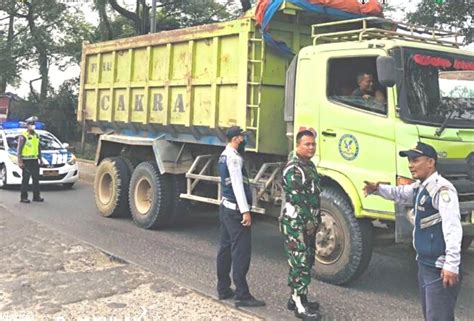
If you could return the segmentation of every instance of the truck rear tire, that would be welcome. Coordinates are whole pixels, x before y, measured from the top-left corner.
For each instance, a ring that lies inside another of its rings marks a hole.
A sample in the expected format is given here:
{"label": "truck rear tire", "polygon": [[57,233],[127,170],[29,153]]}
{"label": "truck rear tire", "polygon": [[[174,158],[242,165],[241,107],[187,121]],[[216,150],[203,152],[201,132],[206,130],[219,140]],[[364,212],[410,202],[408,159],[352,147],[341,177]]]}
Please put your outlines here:
{"label": "truck rear tire", "polygon": [[155,163],[153,162],[142,162],[135,168],[130,182],[129,195],[130,210],[134,221],[137,226],[146,229],[154,229],[163,228],[169,225],[172,206],[172,183],[170,175],[161,175]]}
{"label": "truck rear tire", "polygon": [[184,175],[170,175],[171,185],[171,191],[172,193],[170,201],[171,205],[170,218],[169,224],[174,226],[182,222],[189,211],[189,201],[184,199],[180,199],[180,194],[186,192],[186,179]]}
{"label": "truck rear tire", "polygon": [[94,191],[96,206],[103,217],[112,217],[123,216],[127,214],[129,210],[128,201],[128,191],[131,173],[127,160],[121,157],[113,157],[102,160],[97,169],[94,181]]}
{"label": "truck rear tire", "polygon": [[318,230],[316,238],[316,258],[314,275],[319,279],[326,282],[338,285],[342,285],[347,284],[356,279],[365,271],[371,259],[373,247],[373,227],[371,222],[367,220],[359,220],[355,218],[352,207],[348,199],[339,189],[332,187],[324,187],[321,196],[321,207],[322,223]]}

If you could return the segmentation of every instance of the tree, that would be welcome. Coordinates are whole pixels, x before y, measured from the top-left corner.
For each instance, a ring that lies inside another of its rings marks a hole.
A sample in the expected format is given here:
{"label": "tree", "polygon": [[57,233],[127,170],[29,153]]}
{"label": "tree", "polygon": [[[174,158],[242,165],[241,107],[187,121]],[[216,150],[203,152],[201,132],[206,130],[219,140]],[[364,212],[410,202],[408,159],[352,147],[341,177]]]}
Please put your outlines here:
{"label": "tree", "polygon": [[[85,22],[82,16],[70,12],[64,4],[54,0],[44,0],[40,1],[26,0],[19,1],[13,0],[0,0],[0,12],[6,12],[10,20],[7,36],[0,42],[6,46],[0,47],[6,53],[5,57],[15,66],[10,68],[18,75],[22,68],[37,66],[40,74],[39,78],[30,81],[31,93],[37,102],[46,99],[49,89],[49,69],[52,64],[58,65],[60,69],[65,67],[72,62],[79,62],[80,58],[82,42],[90,38],[92,27]],[[41,81],[39,96],[34,92],[32,84],[36,81]],[[1,79],[8,84],[14,84],[14,79],[8,76],[11,72]]]}
{"label": "tree", "polygon": [[[237,10],[233,4],[233,0],[220,1],[210,0],[167,0],[165,1],[157,1],[156,23],[157,31],[174,29],[226,20],[233,18],[237,15]],[[94,0],[94,7],[98,11],[100,18],[100,40],[106,40],[120,38],[127,35],[120,34],[116,34],[111,21],[115,21],[116,28],[120,23],[122,27],[129,25],[133,26],[135,36],[149,33],[151,28],[150,24],[151,6],[147,4],[146,0],[137,0],[133,9],[122,6],[115,0]],[[123,19],[113,18],[108,12],[109,7],[121,17],[129,22],[125,24]],[[242,6],[250,5],[250,1],[242,1]]]}
{"label": "tree", "polygon": [[41,121],[45,122],[47,128],[62,140],[65,141],[70,141],[78,138],[78,127],[76,110],[78,103],[79,78],[78,77],[64,82],[57,91],[52,90],[49,97],[41,103],[40,109],[38,115]]}
{"label": "tree", "polygon": [[3,19],[8,20],[7,29],[6,31],[0,30],[0,66],[3,66],[0,70],[0,94],[6,92],[6,88],[8,84],[17,84],[19,80],[19,73],[20,67],[16,56],[19,45],[18,40],[15,36],[14,29],[14,23],[15,17],[14,15],[16,2],[1,0],[0,4],[7,16]]}
{"label": "tree", "polygon": [[453,28],[460,31],[461,35],[464,36],[464,44],[466,45],[474,41],[474,30],[472,27],[473,19],[472,14],[474,11],[474,2],[468,0],[442,1],[445,3],[439,4],[432,0],[423,0],[418,5],[416,11],[407,15],[408,21],[412,23],[424,25],[429,27],[446,28],[446,27]]}
{"label": "tree", "polygon": [[100,34],[100,39],[103,40],[110,40],[114,38],[112,29],[109,18],[107,14],[107,0],[95,0],[94,3],[94,9],[98,11],[100,20],[98,30],[99,28]]}

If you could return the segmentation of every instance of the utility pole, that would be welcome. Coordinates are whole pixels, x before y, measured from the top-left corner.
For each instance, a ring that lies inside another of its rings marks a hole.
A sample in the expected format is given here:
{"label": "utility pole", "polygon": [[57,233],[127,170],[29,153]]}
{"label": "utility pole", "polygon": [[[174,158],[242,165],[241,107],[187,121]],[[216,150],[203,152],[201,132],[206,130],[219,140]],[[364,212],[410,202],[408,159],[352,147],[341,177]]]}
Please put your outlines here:
{"label": "utility pole", "polygon": [[156,31],[156,1],[158,0],[152,0],[151,20],[150,25],[151,23],[150,33],[155,33]]}

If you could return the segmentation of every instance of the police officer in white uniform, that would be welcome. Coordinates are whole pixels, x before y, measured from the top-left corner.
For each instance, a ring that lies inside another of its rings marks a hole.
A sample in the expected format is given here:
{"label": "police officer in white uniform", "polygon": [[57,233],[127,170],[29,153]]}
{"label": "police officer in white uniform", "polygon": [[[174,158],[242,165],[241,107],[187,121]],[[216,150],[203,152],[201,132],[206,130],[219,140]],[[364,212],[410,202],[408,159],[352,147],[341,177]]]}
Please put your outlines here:
{"label": "police officer in white uniform", "polygon": [[[244,165],[244,161],[241,155],[244,151],[246,133],[239,127],[235,126],[228,129],[226,133],[228,144],[219,159],[219,169],[223,197],[220,207],[220,245],[217,257],[217,274],[218,278],[217,291],[220,300],[235,298],[235,307],[244,306],[249,307],[264,306],[264,302],[256,299],[251,295],[247,284],[246,275],[249,269],[251,256],[251,226],[252,220],[250,212],[252,201],[248,175]],[[231,288],[230,274],[231,270],[234,283],[236,288],[234,292]]]}
{"label": "police officer in white uniform", "polygon": [[364,191],[366,195],[375,194],[397,202],[414,204],[415,219],[414,238],[413,243],[417,253],[419,289],[423,312],[425,319],[429,321],[438,320],[443,321],[454,320],[454,309],[460,288],[461,276],[461,253],[462,231],[458,198],[456,189],[451,183],[440,175],[436,170],[437,154],[432,146],[419,142],[415,148],[398,153],[403,157],[408,157],[410,173],[417,181],[409,185],[399,186],[393,186],[370,182],[365,182]]}

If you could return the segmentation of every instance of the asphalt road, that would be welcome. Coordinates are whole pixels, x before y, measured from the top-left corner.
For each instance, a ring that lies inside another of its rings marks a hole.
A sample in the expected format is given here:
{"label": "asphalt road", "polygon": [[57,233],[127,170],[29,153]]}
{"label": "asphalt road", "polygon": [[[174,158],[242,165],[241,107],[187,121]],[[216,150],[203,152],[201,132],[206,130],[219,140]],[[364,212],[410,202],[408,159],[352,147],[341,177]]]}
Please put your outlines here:
{"label": "asphalt road", "polygon": [[[181,285],[193,288],[208,295],[215,296],[215,258],[218,242],[218,223],[217,208],[195,211],[182,226],[162,231],[139,230],[130,219],[110,219],[101,217],[95,207],[92,186],[80,180],[72,190],[63,190],[59,187],[49,188],[42,193],[46,203],[19,204],[19,189],[0,190],[0,203],[17,215],[39,222],[65,234],[84,241],[159,274],[170,277]],[[389,247],[377,247],[367,272],[358,280],[347,287],[340,287],[313,280],[310,287],[310,298],[316,298],[320,303],[326,320],[411,320],[422,319],[418,298],[414,254],[407,245],[393,245]],[[276,222],[267,218],[259,218],[253,224],[253,253],[249,279],[251,290],[255,296],[268,302],[266,307],[253,309],[251,311],[270,320],[292,320],[292,314],[285,310],[289,289],[286,284],[287,265],[283,250],[283,240],[279,233]],[[474,247],[464,255],[465,277],[457,308],[457,317],[462,320],[474,320]]]}

